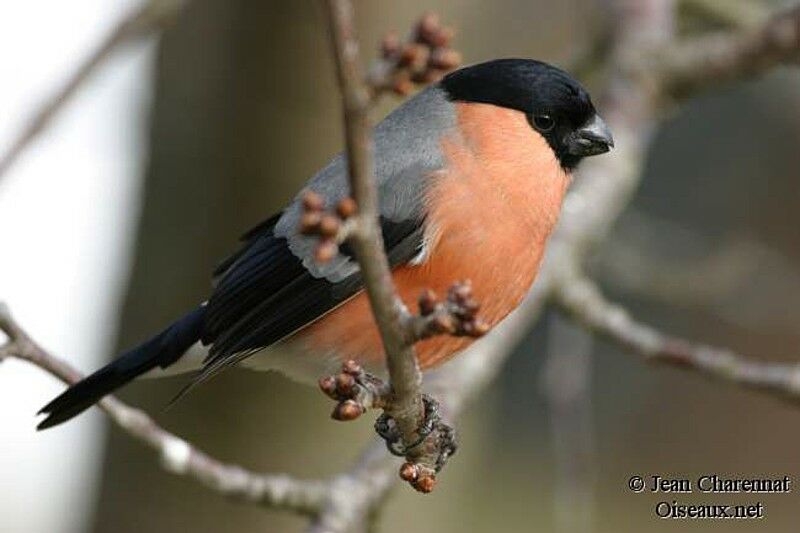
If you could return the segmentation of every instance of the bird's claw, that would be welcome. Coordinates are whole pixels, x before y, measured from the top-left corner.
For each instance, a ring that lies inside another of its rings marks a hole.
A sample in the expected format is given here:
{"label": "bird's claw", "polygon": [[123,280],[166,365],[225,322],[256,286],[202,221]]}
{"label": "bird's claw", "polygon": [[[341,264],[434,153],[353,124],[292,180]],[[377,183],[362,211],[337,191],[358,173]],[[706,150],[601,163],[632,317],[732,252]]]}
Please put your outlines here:
{"label": "bird's claw", "polygon": [[434,430],[436,426],[440,421],[438,402],[428,395],[423,395],[423,405],[425,410],[423,422],[417,431],[418,437],[415,441],[409,444],[404,444],[401,437],[395,421],[388,413],[384,412],[376,421],[374,427],[379,436],[385,440],[388,449],[393,455],[405,457],[409,451],[420,445]]}
{"label": "bird's claw", "polygon": [[388,449],[393,455],[405,457],[407,461],[401,466],[400,477],[411,484],[418,491],[427,493],[433,490],[436,482],[436,474],[443,468],[447,461],[457,450],[457,443],[454,429],[441,420],[438,401],[427,395],[423,395],[423,402],[425,410],[424,420],[418,431],[418,439],[412,443],[406,445],[400,436],[396,423],[388,414],[384,413],[376,420],[375,430],[385,441]]}
{"label": "bird's claw", "polygon": [[[400,469],[400,477],[411,484],[416,490],[427,493],[433,490],[436,482],[436,474],[443,468],[449,457],[456,452],[457,446],[454,429],[442,421],[438,402],[429,395],[423,395],[424,416],[421,425],[417,430],[417,438],[411,443],[404,443],[395,421],[386,411],[378,417],[375,423],[375,430],[386,443],[387,448],[391,454],[407,459]],[[335,419],[344,421],[357,419],[369,408],[387,409],[391,400],[391,388],[378,378],[364,371],[360,365],[353,361],[347,361],[342,365],[340,373],[319,379],[319,386],[326,395],[337,402],[331,416]]]}

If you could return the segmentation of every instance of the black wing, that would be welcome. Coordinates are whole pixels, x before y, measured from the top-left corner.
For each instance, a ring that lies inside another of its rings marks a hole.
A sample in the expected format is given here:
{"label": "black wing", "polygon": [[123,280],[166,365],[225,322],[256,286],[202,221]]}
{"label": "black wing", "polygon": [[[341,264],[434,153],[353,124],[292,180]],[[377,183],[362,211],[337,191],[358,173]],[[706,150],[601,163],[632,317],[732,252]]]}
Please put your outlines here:
{"label": "black wing", "polygon": [[[289,249],[286,239],[274,235],[273,230],[276,216],[245,234],[243,248],[219,266],[216,272],[218,279],[216,287],[206,306],[205,324],[202,338],[203,344],[211,344],[211,349],[203,370],[192,385],[202,382],[221,370],[240,361],[256,352],[277,342],[319,318],[360,291],[363,287],[361,277],[357,272],[337,282],[313,276]],[[396,266],[408,262],[418,253],[421,246],[423,229],[422,220],[415,219],[398,222],[381,219],[381,227],[390,264]],[[342,253],[349,253],[344,247]]]}

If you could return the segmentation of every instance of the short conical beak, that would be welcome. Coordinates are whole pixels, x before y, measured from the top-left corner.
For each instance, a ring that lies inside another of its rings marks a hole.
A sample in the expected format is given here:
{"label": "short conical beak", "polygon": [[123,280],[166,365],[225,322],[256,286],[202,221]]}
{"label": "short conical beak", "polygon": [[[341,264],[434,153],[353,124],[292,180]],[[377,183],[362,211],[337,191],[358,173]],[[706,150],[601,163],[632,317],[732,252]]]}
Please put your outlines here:
{"label": "short conical beak", "polygon": [[614,145],[613,137],[609,128],[599,115],[595,114],[592,119],[574,133],[573,137],[569,142],[569,152],[573,155],[584,157],[596,155],[608,152]]}

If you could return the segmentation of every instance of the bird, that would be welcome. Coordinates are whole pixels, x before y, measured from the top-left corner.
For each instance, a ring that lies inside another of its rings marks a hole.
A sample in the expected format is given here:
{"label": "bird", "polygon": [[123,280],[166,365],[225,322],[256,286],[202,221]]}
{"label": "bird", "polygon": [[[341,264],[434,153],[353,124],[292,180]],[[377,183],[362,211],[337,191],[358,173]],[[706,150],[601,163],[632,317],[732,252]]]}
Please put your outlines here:
{"label": "bird", "polygon": [[[597,112],[587,90],[567,72],[542,61],[506,57],[457,69],[402,103],[374,127],[374,169],[379,201],[379,222],[397,293],[404,304],[410,307],[424,289],[444,293],[456,279],[470,280],[475,298],[481,302],[481,319],[492,328],[518,306],[533,284],[575,168],[584,158],[608,152],[615,145],[609,128]],[[244,233],[238,250],[220,263],[213,273],[209,298],[160,332],[72,386],[42,408],[38,429],[50,428],[72,418],[135,378],[163,370],[195,368],[192,384],[200,383],[237,364],[257,369],[278,370],[299,381],[312,382],[345,360],[354,360],[370,368],[381,369],[384,358],[380,336],[371,313],[358,263],[344,244],[328,262],[316,261],[314,252],[319,240],[300,231],[304,196],[311,191],[332,205],[350,196],[346,155],[339,154],[311,178],[285,209]],[[469,337],[437,336],[417,343],[418,363],[423,370],[434,368],[464,350],[474,339]]]}

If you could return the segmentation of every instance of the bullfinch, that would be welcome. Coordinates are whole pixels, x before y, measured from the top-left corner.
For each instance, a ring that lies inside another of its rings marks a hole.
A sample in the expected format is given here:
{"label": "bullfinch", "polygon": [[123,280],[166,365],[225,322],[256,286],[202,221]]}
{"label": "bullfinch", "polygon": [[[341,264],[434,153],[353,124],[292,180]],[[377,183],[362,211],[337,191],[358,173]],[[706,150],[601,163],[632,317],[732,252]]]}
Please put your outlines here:
{"label": "bullfinch", "polygon": [[[379,193],[381,229],[399,296],[409,307],[426,288],[443,294],[455,280],[471,280],[474,296],[482,302],[481,319],[493,327],[521,302],[536,277],[548,237],[554,228],[573,169],[585,157],[605,153],[614,145],[609,129],[597,113],[586,90],[566,72],[545,63],[527,59],[499,59],[459,69],[412,97],[385,118],[374,130],[375,171]],[[350,358],[371,368],[380,367],[384,355],[357,264],[345,245],[331,260],[320,264],[314,257],[316,239],[299,232],[303,193],[313,191],[334,205],[349,195],[346,158],[340,153],[318,172],[284,210],[243,235],[241,248],[216,268],[210,298],[161,332],[74,385],[44,407],[40,430],[69,420],[132,379],[158,368],[201,369],[194,380],[202,381],[235,364],[281,371],[301,381],[315,380]],[[439,365],[474,341],[468,337],[437,336],[420,342],[416,350],[422,370]],[[191,347],[198,343],[208,348],[199,358]]]}

